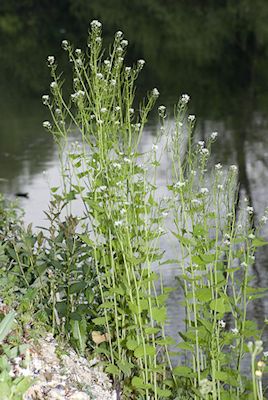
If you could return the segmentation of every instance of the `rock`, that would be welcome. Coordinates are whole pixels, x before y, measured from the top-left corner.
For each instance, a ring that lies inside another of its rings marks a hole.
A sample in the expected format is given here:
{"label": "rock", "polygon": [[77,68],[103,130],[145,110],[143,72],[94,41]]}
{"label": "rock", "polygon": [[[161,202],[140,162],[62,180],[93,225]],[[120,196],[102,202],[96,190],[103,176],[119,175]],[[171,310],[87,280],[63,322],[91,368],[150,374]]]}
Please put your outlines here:
{"label": "rock", "polygon": [[[90,400],[93,398],[96,400],[116,400],[115,392],[112,391],[112,385],[108,377],[98,365],[98,360],[96,359],[89,361],[85,358],[78,355],[72,349],[68,348],[63,350],[59,348],[55,340],[52,335],[48,335],[45,339],[40,339],[36,345],[31,345],[30,354],[30,361],[27,369],[35,380],[34,384],[24,395],[23,400]],[[60,355],[61,351],[65,354]]]}

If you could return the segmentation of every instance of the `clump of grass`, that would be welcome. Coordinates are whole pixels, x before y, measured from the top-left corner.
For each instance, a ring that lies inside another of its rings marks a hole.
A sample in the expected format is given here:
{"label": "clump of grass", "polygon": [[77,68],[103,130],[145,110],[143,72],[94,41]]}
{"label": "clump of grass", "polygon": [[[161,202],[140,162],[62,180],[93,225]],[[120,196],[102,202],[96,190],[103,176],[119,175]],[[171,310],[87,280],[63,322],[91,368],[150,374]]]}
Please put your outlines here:
{"label": "clump of grass", "polygon": [[[48,62],[52,75],[51,96],[43,95],[43,103],[49,108],[52,120],[42,123],[52,134],[58,146],[61,165],[62,188],[52,188],[51,210],[47,214],[51,222],[47,237],[41,235],[32,242],[32,247],[22,245],[23,251],[13,253],[13,267],[29,293],[41,293],[40,304],[36,305],[39,317],[52,324],[54,332],[64,334],[80,352],[94,351],[100,356],[106,371],[112,376],[119,398],[148,399],[263,399],[261,379],[264,367],[260,342],[261,333],[247,316],[248,303],[264,295],[265,290],[252,288],[250,269],[254,262],[254,254],[257,247],[266,244],[252,224],[253,208],[247,204],[239,210],[237,206],[237,166],[232,166],[226,172],[218,162],[211,174],[207,163],[217,134],[213,132],[207,142],[194,142],[195,117],[187,114],[188,96],[183,94],[175,108],[174,124],[169,131],[166,123],[167,115],[164,105],[159,107],[160,129],[150,150],[142,153],[141,142],[148,117],[159,95],[158,89],[153,89],[135,110],[135,82],[144,64],[140,59],[133,67],[123,66],[127,43],[121,32],[117,32],[107,58],[102,48],[101,23],[92,20],[87,50],[75,49],[65,40],[61,43],[73,67],[73,93],[68,99],[63,90],[63,82],[54,57],[49,55]],[[178,289],[183,291],[183,300],[178,311],[178,318],[185,318],[185,331],[180,332],[180,342],[176,345],[177,337],[166,336],[168,294],[172,289],[164,287],[161,276],[155,272],[155,267],[172,263],[178,266]],[[169,197],[161,198],[157,184],[157,171],[161,163],[160,150],[168,156],[171,166],[166,185]],[[177,253],[174,259],[166,260],[159,240],[163,235],[176,239]],[[242,374],[242,361],[246,355],[251,356],[252,380]],[[79,218],[71,215],[72,202],[79,198],[83,205],[83,216]],[[171,362],[170,345],[177,346],[177,362]],[[79,142],[69,146],[69,140],[75,135],[80,135]],[[172,227],[165,228],[167,213],[171,219]],[[60,221],[63,210],[67,212],[65,222]],[[38,250],[30,251],[39,242]],[[247,341],[253,340],[254,344],[246,346]]]}

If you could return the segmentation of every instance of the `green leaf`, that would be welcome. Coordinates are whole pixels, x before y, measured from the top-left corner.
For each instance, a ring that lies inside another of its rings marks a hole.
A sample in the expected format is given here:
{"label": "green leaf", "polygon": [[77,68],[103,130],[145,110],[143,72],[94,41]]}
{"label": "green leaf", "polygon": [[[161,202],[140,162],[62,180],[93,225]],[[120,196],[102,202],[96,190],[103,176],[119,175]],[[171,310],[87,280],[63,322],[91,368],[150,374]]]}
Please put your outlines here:
{"label": "green leaf", "polygon": [[186,342],[179,342],[181,343],[177,344],[177,347],[183,350],[185,350],[192,351],[193,349],[193,345],[190,344]]}
{"label": "green leaf", "polygon": [[129,376],[131,373],[131,371],[134,366],[133,364],[126,361],[123,361],[119,360],[118,359],[117,364],[119,368],[125,375]]}
{"label": "green leaf", "polygon": [[119,375],[120,373],[120,372],[117,366],[116,366],[112,364],[111,364],[109,365],[105,368],[105,370],[106,372],[113,375]]}
{"label": "green leaf", "polygon": [[71,294],[78,293],[82,291],[86,288],[87,284],[86,282],[80,281],[81,282],[76,282],[71,284],[69,288],[69,293]]}
{"label": "green leaf", "polygon": [[203,225],[199,224],[196,224],[193,229],[193,235],[197,237],[201,236],[202,237],[206,235],[206,231]]}
{"label": "green leaf", "polygon": [[206,263],[212,263],[216,260],[216,256],[215,253],[208,253],[206,254],[202,254],[201,256],[202,260]]}
{"label": "green leaf", "polygon": [[233,374],[223,371],[215,371],[215,377],[216,379],[228,384],[232,385],[233,386],[239,386],[239,384],[237,380],[237,378],[235,378]]}
{"label": "green leaf", "polygon": [[198,300],[203,303],[211,301],[212,297],[212,290],[209,288],[199,288],[198,290],[197,288],[195,295]]}
{"label": "green leaf", "polygon": [[252,245],[256,247],[266,246],[268,243],[268,242],[264,240],[264,239],[260,237],[258,239],[257,237],[252,240]]}
{"label": "green leaf", "polygon": [[166,337],[162,339],[156,339],[156,343],[160,345],[173,345],[177,342],[171,337]]}
{"label": "green leaf", "polygon": [[136,340],[132,339],[127,339],[126,345],[127,349],[131,350],[135,350],[138,346],[138,342]]}
{"label": "green leaf", "polygon": [[69,201],[76,199],[76,192],[73,190],[71,190],[67,195],[66,193],[65,198],[68,202]]}
{"label": "green leaf", "polygon": [[106,325],[106,318],[104,317],[100,317],[92,319],[92,322],[96,325]]}
{"label": "green leaf", "polygon": [[96,246],[94,244],[94,243],[88,236],[84,235],[79,235],[79,236],[83,242],[92,247]]}
{"label": "green leaf", "polygon": [[210,302],[210,309],[213,311],[220,313],[225,313],[227,310],[228,309],[225,304],[225,300],[222,298],[218,298],[213,300]]}
{"label": "green leaf", "polygon": [[150,335],[151,334],[157,334],[159,332],[160,328],[150,327],[146,327],[144,330],[145,333]]}
{"label": "green leaf", "polygon": [[12,329],[13,324],[15,319],[16,314],[15,311],[12,311],[7,314],[1,322],[0,325],[0,343],[2,342]]}
{"label": "green leaf", "polygon": [[140,345],[135,349],[134,354],[134,356],[138,358],[149,356],[154,356],[156,353],[156,349],[152,346],[148,345],[142,346],[144,345]]}
{"label": "green leaf", "polygon": [[161,397],[166,398],[170,397],[172,393],[171,390],[167,389],[163,389],[157,388],[157,394]]}
{"label": "green leaf", "polygon": [[133,387],[136,388],[144,388],[144,383],[142,378],[135,376],[134,376],[131,381]]}
{"label": "green leaf", "polygon": [[148,389],[152,388],[152,385],[150,384],[145,384],[142,378],[140,377],[134,376],[131,381],[133,387],[137,389]]}
{"label": "green leaf", "polygon": [[178,376],[185,377],[192,377],[194,375],[192,369],[190,367],[184,366],[178,366],[173,369],[173,374]]}
{"label": "green leaf", "polygon": [[166,319],[166,307],[156,308],[157,307],[153,308],[152,309],[152,317],[155,321],[160,323],[164,323]]}

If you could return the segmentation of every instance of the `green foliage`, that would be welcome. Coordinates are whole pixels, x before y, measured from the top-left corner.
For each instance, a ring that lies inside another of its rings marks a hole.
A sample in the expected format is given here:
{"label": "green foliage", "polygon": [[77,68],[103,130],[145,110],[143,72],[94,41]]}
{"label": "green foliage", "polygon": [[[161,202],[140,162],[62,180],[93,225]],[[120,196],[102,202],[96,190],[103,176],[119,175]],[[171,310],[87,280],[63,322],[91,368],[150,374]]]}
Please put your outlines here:
{"label": "green foliage", "polygon": [[[248,203],[237,209],[237,166],[232,166],[224,173],[219,163],[211,173],[208,163],[212,145],[218,134],[212,133],[207,142],[193,143],[195,117],[186,113],[189,96],[183,94],[175,108],[174,125],[169,131],[166,121],[166,107],[159,106],[160,128],[151,149],[141,153],[140,144],[144,137],[144,128],[159,94],[157,88],[150,91],[144,101],[135,109],[135,82],[144,64],[142,59],[131,67],[123,66],[127,42],[119,30],[115,35],[114,41],[107,55],[102,48],[101,24],[94,19],[89,32],[87,53],[73,47],[65,40],[61,43],[73,68],[73,94],[67,95],[53,55],[47,58],[52,78],[51,95],[43,95],[43,102],[51,114],[51,122],[45,121],[42,125],[51,132],[58,147],[61,168],[62,186],[51,188],[52,199],[47,214],[49,225],[48,231],[36,234],[16,223],[16,213],[3,209],[0,230],[1,239],[0,256],[0,284],[6,300],[11,304],[19,299],[21,311],[32,311],[38,320],[52,325],[53,333],[66,336],[81,354],[90,350],[100,357],[107,373],[111,374],[115,387],[122,393],[122,399],[158,400],[167,398],[223,400],[228,398],[263,400],[261,377],[264,369],[258,358],[263,350],[260,341],[261,334],[253,321],[248,320],[247,309],[250,302],[267,294],[266,290],[252,287],[250,271],[256,248],[267,243],[259,235],[259,227],[252,228],[253,209]],[[180,343],[166,335],[167,313],[166,301],[172,288],[163,287],[161,265],[174,264],[178,266],[178,283],[184,296],[177,314],[180,319],[184,308],[185,330],[180,333]],[[170,196],[163,198],[159,192],[156,172],[161,165],[162,151],[169,157],[171,167],[167,175],[166,189]],[[166,261],[158,240],[165,234],[176,241],[176,253],[173,259]],[[251,355],[252,380],[242,374],[242,359]],[[83,206],[83,216],[74,217],[71,211],[74,200]],[[165,230],[164,219],[170,213],[172,226]],[[175,347],[176,365],[171,363],[171,346]],[[79,135],[79,142],[69,144],[74,135]],[[255,345],[246,344],[248,340],[255,340]],[[160,274],[155,272],[156,265],[160,267]]]}
{"label": "green foliage", "polygon": [[32,380],[29,378],[24,376],[12,378],[12,368],[10,358],[14,358],[19,355],[24,353],[17,348],[3,342],[11,332],[15,321],[16,312],[12,311],[1,320],[0,325],[0,389],[1,399],[6,400],[22,400],[24,394],[32,384]]}

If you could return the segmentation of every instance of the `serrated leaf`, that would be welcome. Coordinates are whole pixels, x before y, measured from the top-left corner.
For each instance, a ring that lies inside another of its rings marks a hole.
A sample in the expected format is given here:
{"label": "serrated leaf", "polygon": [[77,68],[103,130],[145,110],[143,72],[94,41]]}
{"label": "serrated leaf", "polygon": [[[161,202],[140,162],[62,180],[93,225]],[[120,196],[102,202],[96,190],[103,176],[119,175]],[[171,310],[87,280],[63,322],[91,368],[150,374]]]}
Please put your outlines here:
{"label": "serrated leaf", "polygon": [[146,327],[144,330],[145,333],[150,335],[151,334],[157,334],[159,332],[160,328],[150,327]]}
{"label": "serrated leaf", "polygon": [[156,308],[152,308],[152,317],[155,321],[160,323],[164,323],[166,319],[166,307],[159,307],[161,308],[154,307]]}
{"label": "serrated leaf", "polygon": [[208,302],[212,299],[212,292],[210,288],[200,288],[196,290],[195,295],[198,300],[203,303]]}
{"label": "serrated leaf", "polygon": [[252,240],[252,244],[254,247],[258,247],[265,246],[268,244],[268,242],[264,240],[265,239],[259,237],[258,239],[257,237]]}
{"label": "serrated leaf", "polygon": [[172,372],[174,373],[172,374],[183,377],[188,377],[193,376],[193,372],[191,368],[186,366],[178,366],[174,368]]}
{"label": "serrated leaf", "polygon": [[141,345],[138,346],[134,351],[134,356],[138,358],[149,356],[154,356],[156,353],[156,349],[152,346],[146,344],[145,346]]}
{"label": "serrated leaf", "polygon": [[138,346],[138,342],[136,340],[132,339],[127,339],[126,345],[127,349],[131,350],[135,350]]}
{"label": "serrated leaf", "polygon": [[120,372],[117,366],[116,366],[112,364],[108,365],[105,369],[106,372],[111,374],[114,375],[119,375],[120,373]]}
{"label": "serrated leaf", "polygon": [[162,397],[165,398],[166,398],[170,397],[172,393],[171,390],[167,389],[163,389],[157,388],[157,394]]}
{"label": "serrated leaf", "polygon": [[227,310],[227,306],[226,308],[225,302],[223,298],[219,298],[212,300],[210,303],[210,309],[213,311],[220,313],[225,313]]}
{"label": "serrated leaf", "polygon": [[104,317],[99,317],[92,319],[92,322],[96,325],[101,325],[99,326],[103,325],[106,325],[106,318]]}

